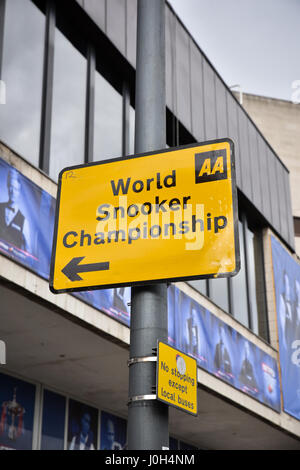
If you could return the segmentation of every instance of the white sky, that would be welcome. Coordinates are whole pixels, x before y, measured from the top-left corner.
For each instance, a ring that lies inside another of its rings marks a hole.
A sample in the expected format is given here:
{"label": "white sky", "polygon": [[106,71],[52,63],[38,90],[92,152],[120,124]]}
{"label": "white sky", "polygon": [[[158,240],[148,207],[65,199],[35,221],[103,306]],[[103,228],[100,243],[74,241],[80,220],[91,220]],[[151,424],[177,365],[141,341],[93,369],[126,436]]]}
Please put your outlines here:
{"label": "white sky", "polygon": [[240,84],[244,92],[277,98],[291,100],[292,90],[292,82],[300,79],[300,0],[169,0],[175,11],[196,41],[228,85]]}

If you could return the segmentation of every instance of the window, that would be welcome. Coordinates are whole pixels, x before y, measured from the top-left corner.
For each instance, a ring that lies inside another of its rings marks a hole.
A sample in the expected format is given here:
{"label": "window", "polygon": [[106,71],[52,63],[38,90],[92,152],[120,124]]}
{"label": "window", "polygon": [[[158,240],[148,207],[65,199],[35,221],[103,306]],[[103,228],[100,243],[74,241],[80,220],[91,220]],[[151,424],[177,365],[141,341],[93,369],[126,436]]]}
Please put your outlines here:
{"label": "window", "polygon": [[52,118],[50,158],[50,176],[56,181],[59,173],[63,167],[84,163],[85,114],[86,81],[87,67],[86,60],[82,55],[60,31],[56,28],[55,39],[53,91]]}
{"label": "window", "polygon": [[220,278],[218,279],[211,279],[209,282],[209,290],[210,298],[220,307],[224,310],[228,312],[230,310],[229,308],[228,285],[228,279],[226,278]]}
{"label": "window", "polygon": [[42,425],[41,448],[43,450],[64,450],[64,440],[65,418],[66,398],[48,390],[44,390],[43,399],[43,410]]}
{"label": "window", "polygon": [[258,335],[258,301],[257,292],[256,288],[258,287],[256,280],[256,271],[255,248],[255,237],[253,233],[246,224],[245,229],[245,246],[247,254],[248,270],[249,295],[250,307],[250,322],[252,330]]}
{"label": "window", "polygon": [[203,280],[188,281],[191,286],[202,294],[205,295],[207,295],[207,282],[205,279]]}
{"label": "window", "polygon": [[39,149],[42,91],[45,18],[39,9],[29,0],[15,0],[6,2],[4,26],[4,42],[2,79],[6,85],[6,105],[0,105],[0,139],[34,165],[38,166],[39,160]]}
{"label": "window", "polygon": [[100,73],[96,72],[95,85],[95,118],[94,141],[94,161],[98,161],[116,157],[122,157],[122,96],[104,79]]}
{"label": "window", "polygon": [[294,227],[295,237],[299,237],[300,235],[300,217],[294,217]]}
{"label": "window", "polygon": [[134,154],[135,146],[135,109],[131,106],[130,105],[129,116],[129,154]]}
{"label": "window", "polygon": [[243,232],[243,225],[241,221],[239,221],[239,240],[240,246],[241,268],[238,274],[231,278],[232,286],[232,309],[234,317],[243,324],[247,327],[249,327],[248,307],[247,294],[246,265],[245,267],[245,252]]}
{"label": "window", "polygon": [[249,289],[250,319],[250,323],[251,329],[262,337],[269,342],[268,325],[266,304],[265,289],[264,269],[263,260],[263,253],[262,238],[261,234],[251,230],[250,229],[245,220],[245,228],[246,234],[245,238],[246,242],[247,266]]}

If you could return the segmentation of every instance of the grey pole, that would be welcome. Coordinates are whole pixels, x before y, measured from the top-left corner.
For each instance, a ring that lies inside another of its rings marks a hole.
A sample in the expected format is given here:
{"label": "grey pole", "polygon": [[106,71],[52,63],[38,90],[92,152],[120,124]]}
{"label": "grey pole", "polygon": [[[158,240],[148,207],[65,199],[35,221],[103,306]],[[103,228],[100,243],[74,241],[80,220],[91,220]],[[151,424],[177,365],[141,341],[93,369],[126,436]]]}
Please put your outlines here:
{"label": "grey pole", "polygon": [[[135,153],[141,153],[166,147],[166,110],[165,87],[165,0],[138,0],[137,51],[136,86]],[[136,362],[132,361],[129,371],[129,399],[137,398],[136,402],[129,400],[128,417],[128,450],[158,450],[169,446],[168,413],[168,406],[154,399],[156,379],[156,362]],[[130,359],[149,357],[153,355],[153,349],[157,347],[157,339],[166,340],[168,336],[167,297],[167,288],[166,284],[149,285],[132,288],[131,310]]]}

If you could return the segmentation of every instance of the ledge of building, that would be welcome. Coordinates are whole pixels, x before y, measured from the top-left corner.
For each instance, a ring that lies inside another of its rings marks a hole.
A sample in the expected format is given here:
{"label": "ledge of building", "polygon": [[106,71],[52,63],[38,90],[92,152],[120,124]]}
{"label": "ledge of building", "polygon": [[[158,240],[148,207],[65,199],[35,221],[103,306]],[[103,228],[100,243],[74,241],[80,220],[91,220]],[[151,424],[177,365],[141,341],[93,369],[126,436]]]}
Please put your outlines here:
{"label": "ledge of building", "polygon": [[[294,103],[290,100],[262,95],[252,94],[253,93],[242,92],[243,98],[248,99],[254,101],[260,101],[266,103],[271,102],[269,103],[273,103],[277,105],[289,105],[294,107],[300,104]],[[237,99],[239,98],[239,93],[235,91],[233,91],[234,94]],[[300,105],[299,107],[299,112],[300,110]]]}

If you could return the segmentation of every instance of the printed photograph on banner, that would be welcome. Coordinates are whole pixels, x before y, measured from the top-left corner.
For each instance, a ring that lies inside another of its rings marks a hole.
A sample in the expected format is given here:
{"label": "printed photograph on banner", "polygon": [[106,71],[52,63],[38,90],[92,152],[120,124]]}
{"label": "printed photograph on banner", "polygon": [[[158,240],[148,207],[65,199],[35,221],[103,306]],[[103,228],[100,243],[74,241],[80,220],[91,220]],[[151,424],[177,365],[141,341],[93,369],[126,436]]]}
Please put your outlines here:
{"label": "printed photograph on banner", "polygon": [[0,252],[5,254],[37,272],[41,276],[48,279],[50,268],[50,262],[54,224],[55,200],[49,194],[42,190],[25,177],[15,168],[7,164],[4,160],[0,159]]}
{"label": "printed photograph on banner", "polygon": [[254,397],[255,398],[260,399],[260,387],[258,382],[259,370],[259,358],[257,358],[257,349],[254,344],[249,341],[237,332],[237,336],[238,362],[238,374],[237,376],[239,384],[239,388],[246,393]]}
{"label": "printed photograph on banner", "polygon": [[213,361],[212,370],[215,375],[222,379],[234,384],[235,374],[235,366],[234,362],[236,359],[235,349],[236,341],[236,332],[230,327],[213,315],[211,315],[211,330],[213,334]]}
{"label": "printed photograph on banner", "polygon": [[101,435],[100,450],[125,450],[127,445],[126,440],[127,424],[126,420],[103,411],[101,413]]}
{"label": "printed photograph on banner", "polygon": [[[130,312],[131,292],[131,287],[121,287],[117,288],[111,289],[112,293],[112,303],[109,310],[109,313],[117,318],[119,318],[129,325]],[[100,296],[102,291],[99,291]]]}
{"label": "printed photograph on banner", "polygon": [[300,420],[300,265],[292,257],[276,238],[272,236],[271,239],[274,280],[279,344],[279,350],[283,401],[283,410]]}
{"label": "printed photograph on banner", "polygon": [[260,360],[263,389],[263,399],[264,403],[270,406],[276,410],[276,411],[280,412],[281,408],[280,403],[280,397],[279,376],[278,378],[279,373],[277,365],[276,360],[267,354],[261,351],[261,358]]}
{"label": "printed photograph on banner", "polygon": [[131,290],[130,286],[125,288],[97,290],[79,292],[73,293],[74,296],[93,306],[93,307],[103,311],[109,315],[115,318],[123,323],[129,327],[130,321],[130,312]]}
{"label": "printed photograph on banner", "polygon": [[208,323],[206,318],[208,313],[203,307],[181,291],[179,291],[178,308],[179,328],[177,331],[176,347],[197,360],[198,365],[207,369],[209,364],[209,338],[206,331],[206,326]]}
{"label": "printed photograph on banner", "polygon": [[0,450],[32,450],[33,425],[34,415],[35,394],[36,386],[13,377],[0,373]]}
{"label": "printed photograph on banner", "polygon": [[68,439],[68,450],[97,450],[98,432],[98,410],[92,407],[71,399],[69,401]]}
{"label": "printed photograph on banner", "polygon": [[93,305],[99,308],[128,326],[129,326],[130,322],[130,313],[131,291],[131,287],[121,287],[112,289],[98,290],[93,291],[94,293],[95,300]]}
{"label": "printed photograph on banner", "polygon": [[[212,374],[277,411],[280,411],[280,399],[279,376],[276,360],[268,354],[264,352],[253,343],[249,341],[232,327],[224,322],[179,289],[174,286],[174,294],[170,290],[169,297],[169,328],[169,338],[175,333],[175,347],[196,358],[198,365]],[[173,300],[175,305],[173,309]]]}

